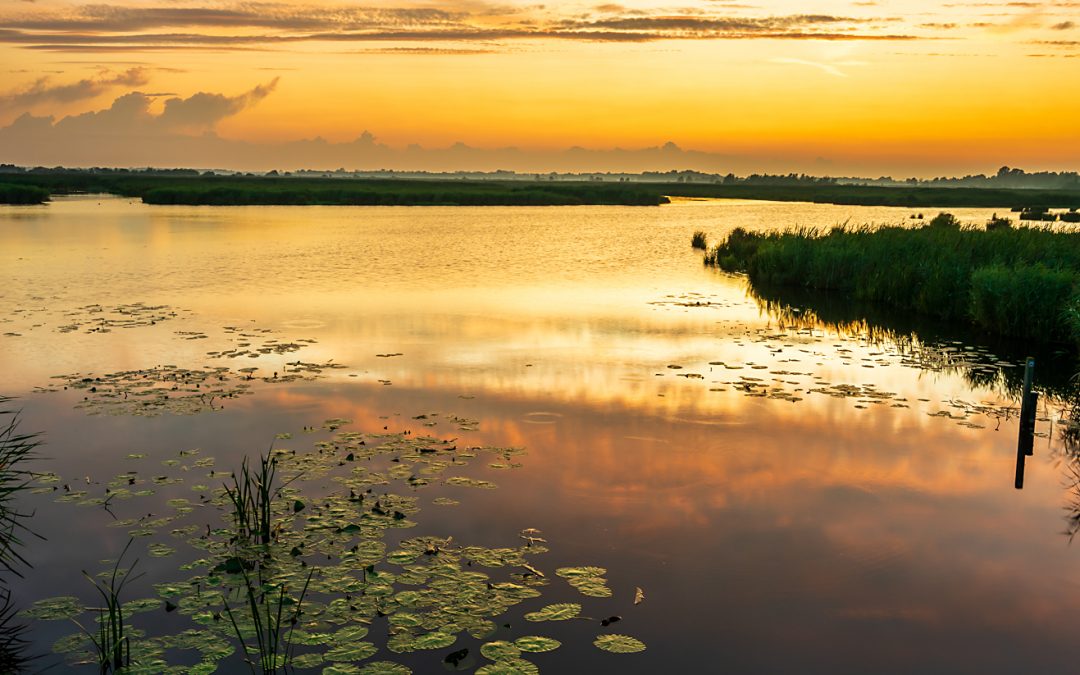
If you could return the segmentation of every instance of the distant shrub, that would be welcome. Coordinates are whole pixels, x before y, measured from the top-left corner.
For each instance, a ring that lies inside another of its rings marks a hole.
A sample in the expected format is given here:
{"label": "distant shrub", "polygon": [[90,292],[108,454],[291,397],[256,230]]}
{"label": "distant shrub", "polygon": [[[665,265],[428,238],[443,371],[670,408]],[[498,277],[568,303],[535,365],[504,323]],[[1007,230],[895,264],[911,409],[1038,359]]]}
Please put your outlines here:
{"label": "distant shrub", "polygon": [[4,204],[23,205],[41,204],[49,200],[49,191],[40,187],[30,185],[0,184],[0,203]]}
{"label": "distant shrub", "polygon": [[986,225],[986,230],[991,231],[1003,229],[1010,229],[1012,226],[1012,221],[1006,217],[998,217],[995,212]]}
{"label": "distant shrub", "polygon": [[692,248],[696,249],[707,250],[707,236],[705,232],[698,230],[693,233],[692,238]]}
{"label": "distant shrub", "polygon": [[947,228],[958,229],[960,226],[960,221],[953,214],[942,212],[929,221],[928,226],[934,228]]}
{"label": "distant shrub", "polygon": [[1058,216],[1049,212],[1048,207],[1032,207],[1023,209],[1020,214],[1020,220],[1044,222],[1052,222],[1056,221]]}

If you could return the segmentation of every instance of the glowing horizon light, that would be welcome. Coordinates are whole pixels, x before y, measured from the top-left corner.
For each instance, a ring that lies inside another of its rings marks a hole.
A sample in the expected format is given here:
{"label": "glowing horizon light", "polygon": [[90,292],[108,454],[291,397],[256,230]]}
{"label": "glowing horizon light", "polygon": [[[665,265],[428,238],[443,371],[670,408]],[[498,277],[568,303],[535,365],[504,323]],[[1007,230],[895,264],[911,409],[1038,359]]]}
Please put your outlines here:
{"label": "glowing horizon light", "polygon": [[697,2],[677,10],[652,2],[542,5],[524,4],[376,2],[361,7],[331,2],[285,2],[254,6],[229,0],[87,4],[70,0],[41,0],[0,9],[0,52],[10,69],[0,74],[0,162],[33,165],[193,166],[254,170],[312,168],[447,170],[597,171],[693,169],[719,172],[794,171],[818,174],[923,176],[994,171],[1003,164],[1033,170],[1076,170],[1080,136],[1072,114],[1080,105],[1080,92],[1070,86],[1080,63],[1080,7],[1070,4],[900,2],[896,3],[772,0],[753,7],[737,3]]}

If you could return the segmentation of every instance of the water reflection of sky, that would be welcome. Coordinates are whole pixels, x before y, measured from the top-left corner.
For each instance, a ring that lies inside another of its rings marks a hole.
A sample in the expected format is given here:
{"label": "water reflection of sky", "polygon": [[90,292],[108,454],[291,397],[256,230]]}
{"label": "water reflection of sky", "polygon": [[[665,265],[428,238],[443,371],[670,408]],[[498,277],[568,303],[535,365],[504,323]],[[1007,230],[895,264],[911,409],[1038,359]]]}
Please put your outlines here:
{"label": "water reflection of sky", "polygon": [[[970,389],[958,374],[910,368],[891,347],[831,333],[784,332],[747,297],[741,281],[703,270],[687,243],[694,228],[717,235],[735,225],[774,221],[826,226],[841,220],[903,219],[907,210],[795,205],[689,203],[654,209],[156,209],[114,200],[75,200],[40,209],[4,210],[0,305],[6,317],[0,363],[13,394],[23,395],[26,427],[46,431],[46,453],[65,476],[112,477],[130,452],[147,452],[153,462],[196,446],[226,467],[267,446],[276,434],[341,416],[356,430],[422,430],[413,416],[437,411],[480,420],[479,431],[461,432],[443,423],[432,431],[464,442],[527,447],[518,471],[479,470],[500,489],[469,492],[455,509],[424,508],[421,527],[479,543],[505,546],[523,527],[539,527],[553,544],[545,565],[593,564],[608,568],[621,630],[647,642],[647,653],[616,660],[619,671],[726,670],[737,672],[1071,672],[1075,649],[1070,628],[1080,596],[1071,551],[1062,535],[1062,474],[1040,438],[1023,493],[1011,489],[1016,426],[972,415],[981,430],[931,415],[957,401],[1005,403],[997,392]],[[190,417],[92,417],[72,409],[78,393],[30,394],[58,373],[144,368],[154,364],[256,366],[268,372],[295,358],[338,361],[352,367],[319,382],[263,386],[219,412]],[[117,553],[124,541],[101,511],[60,505],[38,495],[36,522],[55,545],[31,550],[35,568],[16,594],[22,603],[78,585],[75,573]],[[138,301],[192,309],[190,318],[103,334],[55,333],[60,311],[91,302],[114,304]],[[315,338],[318,344],[285,356],[207,362],[205,353],[232,345],[220,327],[241,324],[276,329],[281,339]],[[568,648],[536,663],[546,670],[609,671],[614,663],[564,626]],[[895,394],[882,404],[804,392],[841,382]],[[749,395],[732,384],[750,376],[800,393],[800,402]],[[48,625],[37,638],[42,645],[71,630]],[[183,340],[177,330],[205,331],[207,339]],[[300,448],[317,439],[298,434],[285,444]],[[647,602],[632,607],[634,587],[645,588]],[[25,319],[11,310],[35,307],[42,310]]]}

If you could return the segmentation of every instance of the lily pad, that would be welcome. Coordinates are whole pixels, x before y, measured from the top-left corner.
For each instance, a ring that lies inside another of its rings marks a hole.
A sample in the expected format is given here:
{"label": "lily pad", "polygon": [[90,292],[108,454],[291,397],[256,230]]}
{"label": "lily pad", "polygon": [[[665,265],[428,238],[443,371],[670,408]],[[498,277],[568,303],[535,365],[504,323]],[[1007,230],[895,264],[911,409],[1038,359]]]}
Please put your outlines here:
{"label": "lily pad", "polygon": [[634,653],[646,650],[646,645],[641,641],[629,636],[618,634],[600,635],[594,642],[594,645],[602,650],[614,653]]}
{"label": "lily pad", "polygon": [[397,663],[386,661],[379,661],[366,664],[358,670],[359,675],[411,675],[412,670],[405,666]]}
{"label": "lily pad", "polygon": [[567,620],[576,618],[580,613],[582,609],[581,605],[576,603],[559,603],[546,606],[538,611],[525,614],[525,619],[534,622]]}
{"label": "lily pad", "polygon": [[37,601],[29,608],[23,611],[20,615],[42,620],[52,620],[69,619],[79,616],[84,610],[80,602],[77,598],[69,596],[63,596]]}
{"label": "lily pad", "polygon": [[513,643],[505,641],[496,641],[484,644],[481,648],[481,654],[485,657],[493,661],[501,661],[516,658],[521,655],[521,650]]}
{"label": "lily pad", "polygon": [[359,661],[367,658],[375,654],[378,650],[374,644],[367,642],[357,642],[349,644],[343,644],[335,647],[326,652],[325,659],[332,661]]}
{"label": "lily pad", "polygon": [[495,662],[477,669],[476,675],[538,675],[539,669],[535,664],[519,658]]}
{"label": "lily pad", "polygon": [[562,643],[557,640],[551,638],[539,636],[525,636],[515,640],[514,645],[523,652],[536,653],[540,653],[552,651],[560,647]]}
{"label": "lily pad", "polygon": [[413,641],[414,650],[423,650],[440,649],[449,647],[456,642],[457,636],[453,634],[437,631],[416,637]]}

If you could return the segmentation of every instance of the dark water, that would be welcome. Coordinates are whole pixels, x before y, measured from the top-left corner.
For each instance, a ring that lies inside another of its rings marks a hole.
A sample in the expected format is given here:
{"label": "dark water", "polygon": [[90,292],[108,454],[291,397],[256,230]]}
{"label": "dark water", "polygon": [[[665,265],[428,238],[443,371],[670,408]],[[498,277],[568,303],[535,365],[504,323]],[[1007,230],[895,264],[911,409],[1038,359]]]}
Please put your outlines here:
{"label": "dark water", "polygon": [[[1039,352],[1047,395],[1024,491],[1012,489],[1017,429],[1012,395],[1024,346],[994,344],[950,326],[929,326],[799,297],[769,296],[781,311],[767,312],[738,279],[705,270],[687,244],[695,228],[717,237],[731,227],[901,220],[905,210],[782,204],[690,203],[655,209],[265,209],[151,208],[113,200],[72,200],[44,208],[0,211],[0,308],[5,394],[20,396],[24,429],[44,432],[41,469],[59,474],[58,490],[23,496],[35,530],[47,538],[24,549],[31,566],[13,586],[17,605],[70,594],[90,604],[94,590],[79,572],[107,570],[129,538],[114,520],[170,512],[166,500],[209,495],[223,481],[193,461],[213,456],[216,471],[229,471],[271,446],[305,453],[341,432],[428,434],[457,446],[524,447],[510,470],[482,455],[449,473],[495,482],[497,490],[433,483],[419,491],[415,528],[387,531],[388,551],[401,539],[431,535],[491,548],[519,546],[523,528],[540,529],[551,550],[530,560],[551,578],[541,593],[498,616],[494,641],[542,634],[563,642],[554,652],[523,655],[547,672],[1073,672],[1078,649],[1072,634],[1080,603],[1075,554],[1066,535],[1071,459],[1059,435],[1070,361],[1066,355]],[[110,414],[87,389],[64,389],[54,374],[102,375],[163,365],[231,367],[230,386],[250,384],[252,393],[155,415]],[[178,567],[205,555],[168,534],[171,524],[131,545],[146,576],[134,583],[128,599],[155,597],[152,584],[185,579]],[[65,486],[99,498],[114,475],[130,470],[184,479],[110,507],[54,502]],[[418,672],[441,672],[444,655],[467,646],[479,667],[481,641],[462,634],[451,648],[402,654],[387,651],[385,619],[377,619],[366,639],[380,648],[372,660],[396,661]],[[584,597],[553,573],[558,567],[604,567],[612,598]],[[579,602],[588,617],[621,616],[608,628],[595,621],[527,622],[523,614],[557,602]],[[238,378],[236,368],[257,367],[255,378],[281,373],[295,360],[346,365],[290,384]],[[133,615],[132,623],[152,636],[194,628],[189,616],[159,610]],[[63,620],[31,622],[32,650],[45,653],[77,628]],[[591,645],[598,634],[629,634],[648,645],[640,654],[609,654]],[[183,522],[222,524],[218,510],[204,505]],[[258,353],[271,339],[300,346],[295,352]],[[176,553],[152,558],[149,546],[165,541]],[[218,358],[206,353],[248,349],[258,355]],[[334,417],[351,421],[336,432],[319,428]],[[136,301],[161,309],[114,311]],[[316,481],[303,489],[321,494],[331,487]],[[244,669],[234,656],[220,672]]]}

